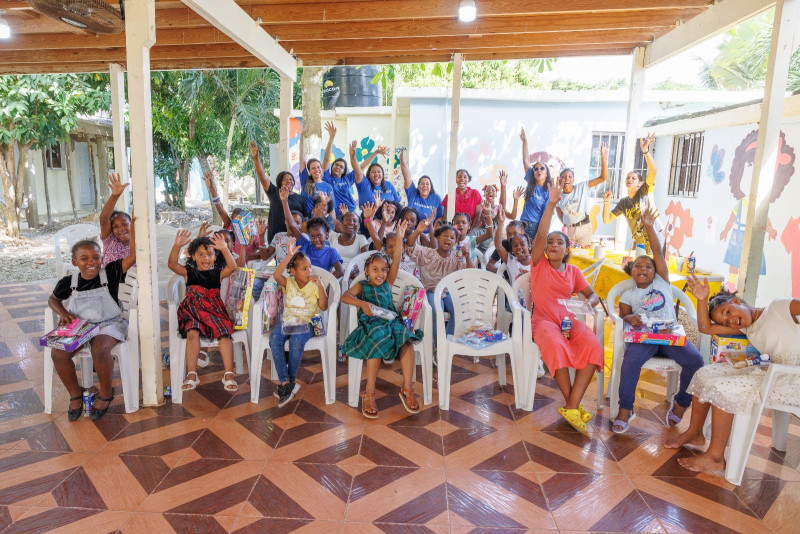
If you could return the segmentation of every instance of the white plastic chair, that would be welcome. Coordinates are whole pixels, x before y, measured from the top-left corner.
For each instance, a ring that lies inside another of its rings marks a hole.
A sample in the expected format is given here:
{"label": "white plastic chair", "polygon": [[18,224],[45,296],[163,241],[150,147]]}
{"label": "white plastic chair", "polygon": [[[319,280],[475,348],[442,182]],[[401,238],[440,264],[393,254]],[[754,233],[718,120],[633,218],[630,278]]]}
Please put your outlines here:
{"label": "white plastic chair", "polygon": [[[379,252],[372,250],[357,255],[350,260],[344,268],[344,273],[340,281],[340,290],[342,295],[349,288],[351,284],[350,278],[355,268],[358,268],[358,273],[363,273],[366,259]],[[348,334],[348,331],[350,306],[342,306],[339,311],[339,335],[338,340],[341,345]]]}
{"label": "white plastic chair", "polygon": [[[520,374],[525,365],[521,360],[522,328],[515,329],[509,339],[497,342],[480,349],[474,348],[456,341],[470,325],[481,323],[493,325],[493,320],[495,296],[502,292],[506,298],[514,298],[509,284],[496,274],[481,269],[463,269],[447,275],[438,283],[434,292],[433,304],[436,311],[437,345],[439,375],[438,380],[440,409],[449,410],[451,373],[453,357],[457,354],[469,357],[496,356],[496,363],[498,370],[498,380],[501,385],[506,385],[505,353],[511,356],[512,375],[515,386],[515,403],[519,409],[525,405],[524,389],[517,386],[528,382]],[[454,314],[450,319],[456,326],[454,335],[447,335],[441,298],[444,290],[448,291],[453,303]],[[521,321],[520,308],[513,307],[513,322],[517,324]]]}
{"label": "white plastic chair", "polygon": [[[530,351],[533,355],[533,359],[525,360],[532,365],[532,374],[527,368],[524,376],[532,378],[532,384],[526,384],[528,398],[526,400],[532,408],[535,397],[535,388],[538,377],[537,373],[539,361],[541,357],[539,350],[532,338],[531,313],[530,309],[532,304],[530,282],[530,273],[526,273],[517,278],[512,286],[512,292],[516,295],[522,294],[525,305],[521,310],[524,326],[522,353],[527,355]],[[603,321],[605,316],[602,310],[595,308],[594,315],[595,332],[602,347],[604,343]],[[597,390],[597,409],[602,410],[604,397],[604,377],[603,370],[598,370],[596,374]],[[570,369],[570,375],[573,380],[574,370]],[[512,303],[519,304],[516,299]]]}
{"label": "white plastic chair", "polygon": [[[305,346],[305,351],[320,351],[323,373],[323,380],[326,405],[335,403],[336,383],[336,350],[337,328],[336,312],[339,306],[340,296],[340,290],[339,281],[329,272],[312,265],[313,274],[319,277],[327,291],[328,299],[328,309],[322,312],[322,317],[325,328],[325,335],[309,339]],[[250,373],[251,403],[258,403],[259,399],[261,371],[265,349],[271,364],[271,380],[277,380],[277,373],[269,345],[269,333],[263,333],[263,304],[260,298],[254,305],[251,330],[252,356],[250,363]]]}
{"label": "white plastic chair", "polygon": [[168,283],[173,274],[171,270],[167,267],[167,262],[177,234],[178,229],[168,225],[160,224],[156,226],[155,236],[156,242],[156,252],[158,271],[158,280],[159,300],[162,301],[166,300],[166,291]]}
{"label": "white plastic chair", "polygon": [[605,261],[605,258],[603,258],[581,271],[590,286],[594,287],[597,277]]}
{"label": "white plastic chair", "polygon": [[[415,363],[421,363],[423,379],[423,405],[432,404],[433,345],[432,334],[433,330],[432,311],[427,298],[423,297],[423,305],[414,327],[423,330],[424,336],[422,340],[414,343]],[[363,361],[356,358],[348,358],[348,402],[351,407],[358,407]],[[395,307],[399,310],[405,288],[409,286],[423,287],[422,283],[412,275],[400,270],[392,287],[392,294]],[[350,313],[347,328],[348,334],[355,330],[358,324],[357,313]],[[363,272],[353,280],[353,283],[365,280]]]}
{"label": "white plastic chair", "polygon": [[[138,335],[138,317],[136,313],[129,313],[123,309],[124,314],[128,315],[129,323],[127,340],[116,345],[112,350],[111,354],[116,357],[119,365],[121,383],[126,413],[136,412],[139,408],[139,358]],[[52,399],[54,366],[52,358],[52,349],[45,346],[43,363],[44,373],[44,412],[48,414],[52,413]],[[74,355],[80,368],[80,383],[85,389],[93,386],[93,366],[90,346],[87,342]],[[45,332],[49,332],[54,329],[58,322],[55,312],[48,307],[44,313]]]}
{"label": "white plastic chair", "polygon": [[[170,378],[172,393],[172,403],[181,404],[183,391],[182,386],[186,373],[186,339],[180,337],[178,330],[177,308],[185,297],[186,288],[184,278],[176,274],[169,279],[166,290],[166,298],[168,305],[169,332]],[[234,361],[236,374],[244,374],[242,349],[243,347],[249,362],[250,352],[248,334],[248,330],[234,330],[232,336]],[[205,339],[201,337],[200,342],[201,348],[219,347],[218,341]],[[228,279],[222,281],[221,294],[226,296]]]}
{"label": "white plastic chair", "polygon": [[[635,283],[631,278],[617,284],[609,291],[607,299],[608,310],[615,323],[615,333],[611,374],[608,388],[610,403],[610,419],[615,420],[619,409],[619,384],[622,361],[624,356],[625,344],[623,340],[624,332],[624,322],[617,312],[616,302],[623,293],[635,287]],[[671,403],[677,389],[681,367],[673,360],[668,358],[654,357],[647,361],[642,367],[654,370],[667,372],[667,384],[666,401]],[[683,305],[692,322],[696,325],[697,321],[696,311],[694,305],[686,294],[672,285],[672,300],[678,299]],[[700,333],[698,341],[698,349],[707,364],[710,345],[710,336]]]}
{"label": "white plastic chair", "polygon": [[[81,223],[68,226],[58,231],[54,237],[54,256],[56,260],[56,274],[57,278],[61,278],[65,276],[75,269],[71,262],[71,248],[77,242],[83,239],[95,239],[100,247],[100,227],[93,224]],[[66,243],[66,248],[62,250],[62,241]]]}
{"label": "white plastic chair", "polygon": [[[772,409],[772,448],[781,451],[786,451],[787,445],[789,420],[791,415],[800,416],[800,407],[774,403],[769,399],[776,380],[781,375],[800,376],[800,366],[771,363],[761,384],[759,401],[754,403],[745,414],[738,414],[734,416],[730,437],[728,457],[726,467],[725,477],[728,482],[737,485],[741,483],[747,460],[764,409]],[[800,399],[800,389],[796,393]]]}

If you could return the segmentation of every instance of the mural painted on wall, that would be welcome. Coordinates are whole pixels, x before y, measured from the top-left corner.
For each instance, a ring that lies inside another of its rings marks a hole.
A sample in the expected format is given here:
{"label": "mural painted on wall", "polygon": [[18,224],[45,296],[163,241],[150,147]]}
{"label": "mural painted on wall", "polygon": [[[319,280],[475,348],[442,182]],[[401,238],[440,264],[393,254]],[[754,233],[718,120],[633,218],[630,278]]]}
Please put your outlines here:
{"label": "mural painted on wall", "polygon": [[792,285],[791,294],[792,298],[800,298],[800,217],[796,218],[790,217],[788,222],[781,234],[781,242],[787,252],[790,256],[790,269]]}
{"label": "mural painted on wall", "polygon": [[[723,263],[729,265],[729,271],[727,285],[733,291],[736,287],[745,232],[746,212],[748,208],[748,201],[743,188],[745,169],[753,167],[757,143],[758,130],[752,130],[742,141],[736,149],[729,174],[729,184],[731,192],[736,202],[725,225],[720,234],[720,240],[724,241],[729,238],[728,244]],[[786,144],[784,132],[780,132],[778,155],[770,196],[770,203],[774,203],[780,196],[794,173],[795,152],[793,147]],[[777,231],[773,228],[771,220],[767,219],[766,232],[769,239],[774,241],[777,237]],[[762,251],[760,275],[766,274],[766,261]]]}
{"label": "mural painted on wall", "polygon": [[715,144],[712,149],[710,157],[710,163],[707,169],[707,173],[712,180],[714,184],[719,184],[723,182],[725,178],[725,172],[722,170],[724,162],[725,150],[719,147]]}
{"label": "mural painted on wall", "polygon": [[683,207],[680,201],[676,202],[672,199],[665,211],[666,221],[665,228],[666,234],[667,250],[669,255],[682,256],[681,247],[686,239],[692,237],[693,233],[694,220],[689,209]]}

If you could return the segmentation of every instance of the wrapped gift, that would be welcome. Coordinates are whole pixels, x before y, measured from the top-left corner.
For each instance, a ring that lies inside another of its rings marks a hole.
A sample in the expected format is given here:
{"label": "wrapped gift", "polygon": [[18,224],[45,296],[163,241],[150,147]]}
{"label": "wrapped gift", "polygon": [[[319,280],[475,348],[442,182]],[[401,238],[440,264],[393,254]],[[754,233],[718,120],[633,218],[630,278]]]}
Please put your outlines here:
{"label": "wrapped gift", "polygon": [[753,346],[750,343],[746,336],[742,335],[712,335],[711,342],[710,357],[712,363],[716,363],[728,361],[735,356],[744,356],[749,358],[753,358],[761,353]]}
{"label": "wrapped gift", "polygon": [[53,330],[44,336],[40,338],[40,346],[53,348],[70,352],[74,351],[94,337],[99,332],[99,325],[95,323],[85,322],[70,335],[63,336],[58,334],[58,329]]}
{"label": "wrapped gift", "polygon": [[473,332],[469,332],[458,338],[457,342],[478,349],[483,348],[508,338],[502,331],[490,329],[479,329]]}
{"label": "wrapped gift", "polygon": [[407,286],[404,291],[400,307],[400,314],[404,324],[409,330],[413,330],[421,309],[423,305],[423,301],[426,297],[424,289],[416,286]]}
{"label": "wrapped gift", "polygon": [[283,309],[283,289],[273,280],[266,281],[262,294],[263,312],[263,332],[269,332],[278,322]]}
{"label": "wrapped gift", "polygon": [[682,346],[686,346],[686,334],[682,325],[676,324],[670,331],[665,330],[654,332],[653,328],[644,324],[635,326],[625,323],[623,340],[627,343],[636,343],[661,345]]}
{"label": "wrapped gift", "polygon": [[250,245],[256,234],[253,224],[253,218],[251,212],[243,208],[236,216],[231,218],[232,227],[237,242],[243,246]]}
{"label": "wrapped gift", "polygon": [[369,304],[369,307],[374,316],[386,320],[393,320],[397,318],[397,314],[394,310],[390,310],[373,304]]}
{"label": "wrapped gift", "polygon": [[252,299],[252,291],[255,278],[255,272],[253,269],[239,268],[232,273],[229,279],[228,290],[225,302],[229,317],[233,323],[235,330],[243,330],[247,328],[250,303]]}

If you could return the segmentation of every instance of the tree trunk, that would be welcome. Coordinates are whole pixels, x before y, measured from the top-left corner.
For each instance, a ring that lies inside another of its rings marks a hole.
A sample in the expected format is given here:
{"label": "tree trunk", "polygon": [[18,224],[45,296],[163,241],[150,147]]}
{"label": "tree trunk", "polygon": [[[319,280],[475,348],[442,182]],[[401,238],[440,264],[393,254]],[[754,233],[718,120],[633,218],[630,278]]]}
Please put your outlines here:
{"label": "tree trunk", "polygon": [[309,157],[320,159],[321,133],[321,86],[322,78],[326,69],[325,67],[304,67],[301,79],[303,119],[303,127],[306,137],[306,148],[305,155]]}
{"label": "tree trunk", "polygon": [[50,202],[48,182],[47,175],[47,170],[46,153],[47,147],[42,147],[41,153],[42,157],[43,178],[45,198],[46,203],[47,217],[48,225],[52,224],[51,204]]}
{"label": "tree trunk", "polygon": [[[214,169],[212,167],[209,162],[210,154],[200,154],[198,158],[202,173],[210,172],[214,180],[216,180]],[[222,220],[214,204],[211,200],[211,196],[209,191],[209,199],[212,218],[212,224],[218,226],[222,226]]]}
{"label": "tree trunk", "polygon": [[27,173],[27,159],[32,143],[22,145],[18,145],[19,158],[17,164],[17,183],[22,184],[17,190],[19,194],[18,202],[18,206],[25,205],[25,213],[29,230],[39,225],[35,178],[35,169]]}
{"label": "tree trunk", "polygon": [[16,203],[17,192],[16,181],[16,174],[14,152],[14,143],[4,143],[0,145],[0,178],[2,178],[4,193],[4,206],[5,226],[6,232],[10,237],[20,237],[18,209]]}
{"label": "tree trunk", "polygon": [[234,112],[230,125],[226,143],[223,179],[223,205],[225,206],[226,210],[230,212],[230,203],[229,199],[230,193],[230,156],[236,122],[236,115]]}
{"label": "tree trunk", "polygon": [[98,205],[100,194],[99,187],[98,187],[96,174],[95,167],[95,160],[94,156],[93,143],[87,139],[88,152],[89,156],[90,167],[92,179],[92,184],[94,191],[94,210],[99,212],[99,203]]}
{"label": "tree trunk", "polygon": [[186,193],[188,188],[189,174],[192,164],[192,159],[180,161],[178,168],[178,186],[174,198],[175,206],[184,211],[186,207]]}
{"label": "tree trunk", "polygon": [[65,143],[65,160],[67,168],[67,175],[69,191],[70,195],[71,205],[74,217],[74,221],[77,222],[78,218],[74,194],[72,176],[72,172],[71,159],[70,155],[72,148],[72,144],[71,139]]}

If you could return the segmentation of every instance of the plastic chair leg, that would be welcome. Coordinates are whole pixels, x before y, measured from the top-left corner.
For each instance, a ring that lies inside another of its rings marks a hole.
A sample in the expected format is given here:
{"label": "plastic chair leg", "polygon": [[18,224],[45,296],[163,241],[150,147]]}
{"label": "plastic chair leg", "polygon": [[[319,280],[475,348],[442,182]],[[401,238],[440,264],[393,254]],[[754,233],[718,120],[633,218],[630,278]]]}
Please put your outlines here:
{"label": "plastic chair leg", "polygon": [[80,359],[81,381],[82,387],[89,389],[94,385],[93,376],[93,365],[90,353],[89,354],[85,353],[82,349],[76,357]]}
{"label": "plastic chair leg", "polygon": [[669,370],[671,371],[667,371],[667,376],[666,399],[667,403],[671,405],[674,397],[677,392],[678,388],[679,376],[679,371]]}
{"label": "plastic chair leg", "polygon": [[[495,356],[498,375],[498,381],[501,386],[505,386],[507,384],[506,369],[506,354],[500,354]],[[479,358],[475,358],[476,360]]]}
{"label": "plastic chair leg", "polygon": [[446,349],[439,351],[439,378],[438,382],[439,394],[439,405],[441,410],[449,410],[450,392],[451,369],[453,357],[453,355]]}
{"label": "plastic chair leg", "polygon": [[360,387],[363,365],[363,361],[356,358],[348,357],[348,404],[352,407],[358,407],[360,392]]}
{"label": "plastic chair leg", "polygon": [[186,349],[186,341],[179,337],[174,352],[170,357],[170,371],[172,394],[172,404],[181,404],[183,392],[182,387],[186,371],[185,355]]}
{"label": "plastic chair leg", "polygon": [[740,485],[741,483],[747,460],[754,438],[758,426],[763,404],[757,403],[750,408],[746,414],[739,415],[735,415],[732,426],[729,444],[729,451],[725,474],[726,480],[735,485]]}
{"label": "plastic chair leg", "polygon": [[251,393],[251,403],[258,403],[260,391],[260,382],[263,357],[262,341],[263,337],[260,332],[255,332],[251,337],[251,351],[249,355],[248,362],[249,377]]}
{"label": "plastic chair leg", "polygon": [[127,343],[120,343],[116,348],[119,367],[126,413],[131,413],[137,411],[139,407],[138,390],[138,372],[137,375],[137,386],[135,390],[134,387],[131,365],[130,364]]}
{"label": "plastic chair leg", "polygon": [[237,375],[240,375],[244,373],[243,357],[242,352],[242,343],[233,343],[233,349],[234,369]]}
{"label": "plastic chair leg", "polygon": [[788,430],[791,413],[778,410],[772,409],[772,447],[777,450],[782,451],[786,451],[788,438]]}
{"label": "plastic chair leg", "polygon": [[53,381],[54,365],[52,359],[52,349],[48,348],[45,348],[44,353],[43,367],[44,373],[44,380],[43,384],[44,394],[44,413],[48,414],[52,414],[52,395]]}
{"label": "plastic chair leg", "polygon": [[604,385],[604,372],[605,371],[601,370],[596,373],[597,389],[597,410],[600,411],[603,409],[604,405],[605,394]]}

